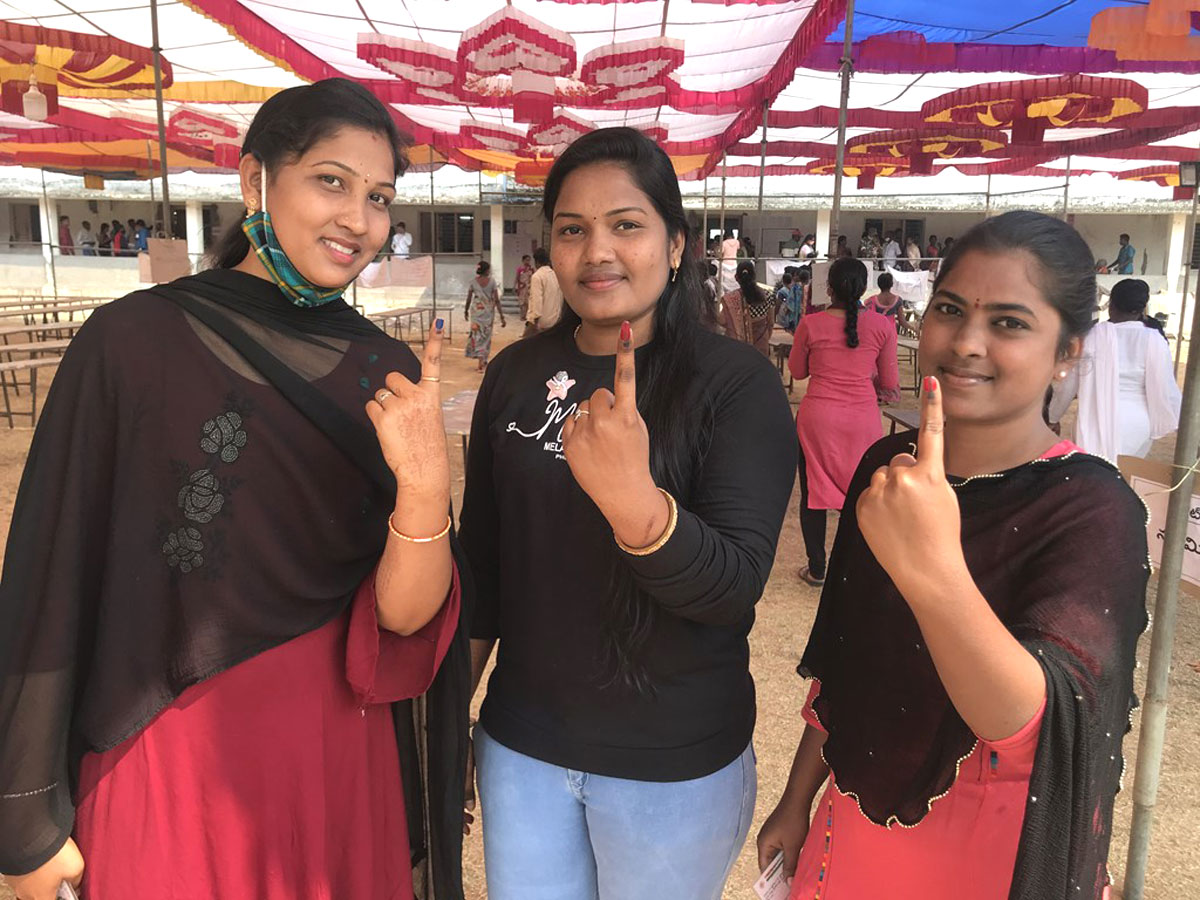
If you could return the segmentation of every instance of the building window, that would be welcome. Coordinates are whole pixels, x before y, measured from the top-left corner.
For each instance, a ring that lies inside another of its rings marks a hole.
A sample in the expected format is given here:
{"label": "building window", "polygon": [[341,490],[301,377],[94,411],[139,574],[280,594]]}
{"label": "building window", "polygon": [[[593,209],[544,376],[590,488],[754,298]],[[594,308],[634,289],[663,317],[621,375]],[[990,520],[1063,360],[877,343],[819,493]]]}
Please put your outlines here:
{"label": "building window", "polygon": [[[420,212],[420,222],[421,232],[418,238],[419,252],[455,253],[470,254],[475,252],[474,239],[475,218],[473,213],[439,212],[434,217],[428,212]],[[430,234],[434,237],[434,246],[430,246]]]}

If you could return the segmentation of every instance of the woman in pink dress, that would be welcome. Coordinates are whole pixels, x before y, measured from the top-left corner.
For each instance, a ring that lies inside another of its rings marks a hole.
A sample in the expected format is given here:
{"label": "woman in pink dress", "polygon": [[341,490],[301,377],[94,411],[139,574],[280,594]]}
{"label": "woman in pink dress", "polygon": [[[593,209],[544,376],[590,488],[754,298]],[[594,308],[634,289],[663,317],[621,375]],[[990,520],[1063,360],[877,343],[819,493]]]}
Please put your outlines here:
{"label": "woman in pink dress", "polygon": [[[52,900],[65,880],[90,900],[161,897],[257,900],[412,899],[414,861],[431,857],[438,897],[461,896],[460,856],[469,668],[449,516],[450,482],[439,397],[440,319],[431,327],[423,362],[348,306],[341,294],[386,242],[395,182],[405,169],[403,142],[387,109],[357,82],[332,79],[279,92],[262,106],[246,134],[239,169],[247,215],[222,240],[207,271],[116,300],[89,318],[65,354],[38,425],[14,511],[0,591],[0,867],[19,900]],[[418,724],[408,699],[426,693],[426,717]]]}
{"label": "woman in pink dress", "polygon": [[831,263],[828,274],[829,309],[803,317],[796,330],[788,364],[795,380],[811,379],[798,408],[797,426],[801,447],[799,470],[801,490],[800,519],[809,564],[799,572],[800,578],[814,587],[824,583],[826,564],[826,510],[841,510],[849,482],[864,452],[883,435],[878,400],[898,398],[899,386],[896,330],[889,320],[878,314],[861,310],[859,302],[867,284],[868,273],[865,265],[856,259],[842,258]]}
{"label": "woman in pink dress", "polygon": [[1064,380],[1078,361],[1096,301],[1090,248],[1070,225],[1039,213],[1013,212],[986,220],[965,234],[943,261],[924,322],[919,353],[924,379],[920,430],[881,439],[865,455],[850,485],[821,602],[798,672],[811,679],[801,738],[786,790],[758,836],[759,863],[765,867],[781,853],[793,900],[1101,900],[1108,892],[1107,860],[1114,798],[1123,771],[1122,744],[1134,709],[1133,672],[1137,640],[1147,624],[1145,590],[1148,576],[1145,507],[1110,464],[1058,439],[1041,416],[1048,385]]}

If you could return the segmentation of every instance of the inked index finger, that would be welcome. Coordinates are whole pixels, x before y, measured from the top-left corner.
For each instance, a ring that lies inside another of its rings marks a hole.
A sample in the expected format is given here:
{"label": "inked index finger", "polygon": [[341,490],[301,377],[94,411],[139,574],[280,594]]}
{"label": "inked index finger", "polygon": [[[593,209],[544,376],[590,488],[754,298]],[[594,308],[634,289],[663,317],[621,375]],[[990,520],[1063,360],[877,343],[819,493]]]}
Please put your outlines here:
{"label": "inked index finger", "polygon": [[635,355],[632,340],[632,330],[629,322],[625,321],[621,327],[616,357],[614,384],[614,409],[637,412]]}
{"label": "inked index finger", "polygon": [[940,384],[935,376],[926,376],[922,382],[921,416],[917,442],[917,454],[918,466],[939,475],[944,476],[944,422]]}
{"label": "inked index finger", "polygon": [[422,383],[428,385],[436,390],[441,371],[441,356],[443,340],[444,319],[438,318],[433,322],[427,338],[422,356],[421,373]]}

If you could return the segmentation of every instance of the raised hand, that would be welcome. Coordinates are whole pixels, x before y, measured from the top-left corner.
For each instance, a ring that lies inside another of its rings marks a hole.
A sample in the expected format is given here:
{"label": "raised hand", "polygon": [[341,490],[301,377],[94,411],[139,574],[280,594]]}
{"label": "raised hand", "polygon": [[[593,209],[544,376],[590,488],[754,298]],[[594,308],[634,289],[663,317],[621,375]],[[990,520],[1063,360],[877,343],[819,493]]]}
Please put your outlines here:
{"label": "raised hand", "polygon": [[650,469],[650,450],[648,430],[637,408],[635,359],[630,322],[622,325],[617,349],[613,391],[601,388],[580,404],[575,413],[563,426],[564,455],[578,484],[591,497],[621,540],[629,546],[638,547],[651,545],[665,531],[671,511],[655,485]]}
{"label": "raised hand", "polygon": [[940,386],[936,378],[926,377],[922,389],[921,422],[917,443],[917,458],[907,453],[895,456],[889,465],[875,471],[868,488],[859,497],[856,508],[859,528],[875,556],[902,594],[909,597],[923,586],[962,572],[965,567],[960,536],[961,519],[957,498],[946,478],[944,467],[944,424]]}
{"label": "raised hand", "polygon": [[443,320],[439,319],[433,323],[424,348],[420,381],[415,384],[398,372],[388,374],[385,381],[386,388],[379,390],[365,409],[375,429],[385,461],[396,477],[399,499],[409,496],[415,499],[425,498],[438,502],[443,520],[449,502],[450,471],[440,397],[440,362],[443,340]]}

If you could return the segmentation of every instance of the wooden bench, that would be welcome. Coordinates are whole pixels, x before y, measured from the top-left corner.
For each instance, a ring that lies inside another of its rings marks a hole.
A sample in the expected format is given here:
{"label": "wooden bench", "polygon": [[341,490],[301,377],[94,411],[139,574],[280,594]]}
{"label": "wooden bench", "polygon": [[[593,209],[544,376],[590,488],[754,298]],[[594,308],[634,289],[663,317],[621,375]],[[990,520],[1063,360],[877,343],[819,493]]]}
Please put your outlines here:
{"label": "wooden bench", "polygon": [[890,434],[895,434],[901,426],[905,430],[917,430],[920,425],[920,411],[916,409],[901,409],[893,407],[883,407],[881,411],[885,418],[891,421]]}
{"label": "wooden bench", "polygon": [[[38,409],[38,371],[49,366],[57,366],[62,359],[58,356],[46,356],[30,359],[0,362],[0,378],[5,386],[4,392],[5,410],[1,415],[7,417],[10,429],[15,428],[15,416],[29,416],[31,426],[36,424]],[[7,377],[11,373],[15,379],[18,373],[29,373],[29,381],[23,383],[30,388],[30,407],[28,411],[13,409],[7,389]]]}
{"label": "wooden bench", "polygon": [[64,317],[72,321],[76,313],[83,314],[93,311],[104,305],[107,301],[98,302],[95,301],[81,304],[58,304],[35,306],[23,306],[0,309],[0,319],[21,319],[27,324],[35,324],[40,317],[42,323],[59,322]]}
{"label": "wooden bench", "polygon": [[[6,343],[0,343],[0,361],[6,362],[13,361],[14,354],[29,354],[29,358],[35,358],[39,356],[49,356],[58,357],[62,355],[71,342],[68,338],[59,340],[39,341],[12,344]],[[21,387],[27,385],[18,380],[15,373],[12,373],[10,382],[9,373],[0,372],[0,387],[6,394],[9,387],[19,396]]]}
{"label": "wooden bench", "polygon": [[7,343],[7,338],[12,335],[23,334],[29,334],[32,340],[56,340],[71,336],[81,328],[83,324],[82,319],[73,321],[42,324],[0,324],[0,349],[3,343]]}

